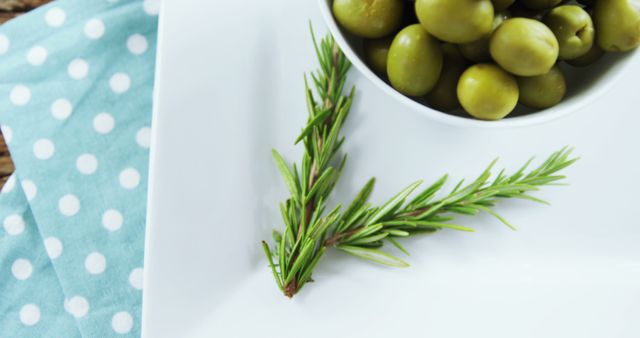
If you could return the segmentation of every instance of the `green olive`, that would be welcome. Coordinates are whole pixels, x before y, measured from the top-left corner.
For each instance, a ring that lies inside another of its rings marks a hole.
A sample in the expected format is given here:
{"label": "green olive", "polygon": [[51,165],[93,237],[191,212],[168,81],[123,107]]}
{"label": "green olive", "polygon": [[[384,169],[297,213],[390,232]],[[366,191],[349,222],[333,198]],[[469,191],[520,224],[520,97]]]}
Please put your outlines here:
{"label": "green olive", "polygon": [[438,81],[433,89],[427,94],[426,99],[427,103],[432,107],[438,110],[446,112],[454,110],[461,107],[457,95],[457,87],[458,81],[466,66],[466,62],[456,45],[448,43],[444,43],[442,47],[444,59],[443,64],[442,71]]}
{"label": "green olive", "polygon": [[592,48],[585,54],[577,58],[566,61],[571,65],[577,67],[585,67],[590,65],[598,61],[605,53],[597,44],[593,44]]}
{"label": "green olive", "polygon": [[556,62],[559,54],[559,45],[553,33],[547,26],[540,22],[532,19],[520,18],[514,18],[506,21],[501,25],[497,29],[492,36],[490,42],[490,52],[494,60],[503,68],[513,74],[521,76],[533,76],[547,73]]}
{"label": "green olive", "polygon": [[387,60],[387,74],[391,83],[394,88],[405,95],[414,96],[422,96],[428,93],[435,85],[440,75],[443,62],[443,57],[440,43],[428,33],[424,29],[420,24],[415,24],[405,28],[398,33],[394,39],[390,47]]}
{"label": "green olive", "polygon": [[393,40],[390,36],[386,38],[374,39],[364,41],[364,47],[365,57],[366,61],[371,68],[377,73],[382,75],[386,75],[387,71],[387,58],[389,49],[391,44]]}
{"label": "green olive", "polygon": [[597,41],[600,47],[605,51],[615,52],[624,51],[628,51],[637,47],[640,43],[640,7],[636,0],[601,0],[596,2],[594,10],[594,19],[597,32]]}
{"label": "green olive", "polygon": [[551,8],[556,6],[562,2],[562,0],[519,0],[519,2],[523,4],[526,8],[537,10],[542,9]]}
{"label": "green olive", "polygon": [[380,38],[391,34],[399,28],[403,14],[403,0],[334,0],[332,5],[334,15],[339,24],[349,32],[360,37],[369,38]]}
{"label": "green olive", "polygon": [[486,35],[480,39],[472,42],[459,45],[460,50],[464,57],[472,61],[479,62],[487,62],[491,60],[491,56],[489,50],[489,43],[491,35],[500,25],[510,17],[510,13],[506,11],[502,11],[500,12],[496,12],[493,22],[492,26],[492,30]]}
{"label": "green olive", "polygon": [[462,54],[459,48],[459,45],[454,44],[445,42],[441,44],[441,48],[443,53],[443,57],[450,60],[455,63],[466,67],[467,61]]}
{"label": "green olive", "polygon": [[563,99],[566,92],[566,83],[564,74],[558,66],[554,66],[548,73],[541,75],[530,77],[520,77],[517,79],[520,92],[519,102],[524,105],[538,109],[545,109],[553,106],[557,104]]}
{"label": "green olive", "polygon": [[491,31],[494,14],[493,6],[490,0],[415,0],[415,11],[420,22],[428,32],[437,38],[444,41],[454,43],[465,43],[474,41],[481,38]]}
{"label": "green olive", "polygon": [[457,94],[463,108],[471,115],[479,119],[488,120],[498,120],[503,118],[513,111],[518,102],[519,90],[516,79],[511,75],[496,65],[484,63],[486,64],[477,64],[467,69],[460,78],[457,88]]}
{"label": "green olive", "polygon": [[564,60],[570,60],[582,56],[590,50],[594,42],[594,35],[595,33],[592,20],[590,16],[585,10],[578,6],[574,5],[565,5],[553,8],[545,18],[544,22],[551,30],[557,38],[559,45],[559,59]]}
{"label": "green olive", "polygon": [[492,0],[493,6],[494,6],[494,10],[498,11],[507,9],[509,7],[516,1],[514,0]]}

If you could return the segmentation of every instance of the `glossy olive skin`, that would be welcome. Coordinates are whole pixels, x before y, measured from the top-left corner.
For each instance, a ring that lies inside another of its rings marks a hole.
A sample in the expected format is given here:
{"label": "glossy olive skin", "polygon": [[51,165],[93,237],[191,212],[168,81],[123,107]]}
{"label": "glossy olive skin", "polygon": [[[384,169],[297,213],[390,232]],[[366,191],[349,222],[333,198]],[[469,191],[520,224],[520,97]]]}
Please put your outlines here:
{"label": "glossy olive skin", "polygon": [[628,51],[637,47],[640,43],[640,8],[634,7],[633,2],[636,0],[601,0],[596,2],[593,16],[597,32],[597,43],[604,51],[615,52]]}
{"label": "glossy olive skin", "polygon": [[402,93],[409,96],[422,96],[428,93],[435,85],[441,73],[443,61],[443,56],[440,43],[433,37],[419,24],[415,24],[407,27],[400,31],[394,39],[390,47],[387,59],[387,74],[392,86],[397,90]]}
{"label": "glossy olive skin", "polygon": [[506,21],[496,29],[490,40],[490,52],[494,60],[503,68],[514,75],[523,76],[533,76],[547,73],[556,62],[559,54],[559,47],[558,42],[553,33],[547,26],[540,22],[535,20],[523,18],[514,18]]}
{"label": "glossy olive skin", "polygon": [[562,2],[562,0],[518,0],[519,3],[530,9],[536,10],[550,8],[556,6]]}
{"label": "glossy olive skin", "polygon": [[457,86],[459,78],[466,68],[466,61],[455,44],[445,43],[442,46],[444,59],[442,71],[437,83],[425,98],[429,106],[443,112],[448,112],[457,109],[460,105],[457,95]]}
{"label": "glossy olive skin", "polygon": [[493,6],[490,0],[415,0],[415,11],[420,22],[428,32],[437,38],[444,41],[454,43],[466,43],[474,41],[483,37],[491,31],[494,14]]}
{"label": "glossy olive skin", "polygon": [[393,40],[390,36],[386,38],[374,39],[369,39],[365,40],[363,44],[365,56],[365,60],[372,70],[380,75],[386,75],[387,71],[387,60],[389,49]]}
{"label": "glossy olive skin", "polygon": [[550,11],[543,21],[551,30],[557,38],[559,45],[559,59],[564,60],[571,60],[586,54],[591,48],[594,42],[595,36],[595,32],[592,20],[590,16],[585,10],[578,6],[572,5],[565,5],[556,7]]}
{"label": "glossy olive skin", "polygon": [[334,0],[332,7],[334,16],[341,26],[351,33],[357,36],[367,38],[379,38],[387,36],[391,34],[398,29],[402,21],[404,0]]}
{"label": "glossy olive skin", "polygon": [[500,12],[496,12],[493,22],[492,26],[492,30],[486,35],[480,39],[472,42],[459,45],[460,51],[464,57],[472,61],[477,62],[487,62],[491,60],[491,57],[489,49],[489,43],[491,35],[500,25],[510,17],[510,13],[507,11],[502,11]]}
{"label": "glossy olive skin", "polygon": [[498,120],[503,118],[513,111],[517,104],[519,96],[519,89],[515,77],[511,75],[496,65],[485,63],[483,64],[477,64],[467,69],[462,75],[458,83],[457,90],[458,97],[463,108],[471,115],[479,119],[488,120]]}
{"label": "glossy olive skin", "polygon": [[581,56],[577,58],[571,60],[567,60],[567,63],[575,67],[585,67],[595,63],[606,53],[596,44],[593,44],[592,48],[588,52]]}
{"label": "glossy olive skin", "polygon": [[564,97],[566,93],[566,82],[564,74],[558,66],[554,66],[548,73],[541,75],[530,77],[519,77],[517,79],[520,92],[519,102],[528,107],[539,109],[545,109],[553,106],[559,103]]}
{"label": "glossy olive skin", "polygon": [[494,8],[495,11],[499,11],[504,10],[511,6],[515,1],[516,0],[492,0],[492,1]]}

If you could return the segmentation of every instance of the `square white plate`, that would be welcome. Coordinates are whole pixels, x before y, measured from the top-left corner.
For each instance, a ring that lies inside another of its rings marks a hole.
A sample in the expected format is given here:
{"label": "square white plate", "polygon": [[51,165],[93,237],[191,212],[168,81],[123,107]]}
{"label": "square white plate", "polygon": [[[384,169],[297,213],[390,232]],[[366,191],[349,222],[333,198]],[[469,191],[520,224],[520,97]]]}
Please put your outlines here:
{"label": "square white plate", "polygon": [[317,67],[307,26],[310,19],[320,36],[326,30],[314,1],[289,0],[271,1],[255,0],[233,1],[166,0],[161,20],[145,263],[143,337],[351,337],[520,337],[636,338],[640,336],[640,211],[638,204],[640,161],[638,157],[640,114],[637,81],[640,65],[635,65],[604,99],[566,118],[541,126],[507,130],[466,130],[439,124],[404,108],[354,71],[349,76],[357,87],[357,98],[345,130],[347,138],[344,150],[351,155],[334,200],[347,202],[371,175],[379,178],[373,199],[379,203],[416,179],[433,180],[448,171],[454,179],[475,177],[495,156],[501,156],[501,165],[513,169],[533,154],[544,156],[565,145],[575,146],[582,160],[568,170],[570,186],[545,188],[540,195],[554,203],[551,208],[522,201],[504,203],[497,209],[521,229],[514,233],[487,215],[462,221],[478,230],[471,234],[447,231],[406,241],[411,269],[395,269],[376,266],[332,251],[317,268],[313,282],[291,301],[279,293],[264,259],[260,240],[270,238],[270,228],[281,226],[277,204],[288,196],[270,157],[270,148],[279,149],[289,161],[299,159],[302,150],[292,144],[306,118],[302,74]]}

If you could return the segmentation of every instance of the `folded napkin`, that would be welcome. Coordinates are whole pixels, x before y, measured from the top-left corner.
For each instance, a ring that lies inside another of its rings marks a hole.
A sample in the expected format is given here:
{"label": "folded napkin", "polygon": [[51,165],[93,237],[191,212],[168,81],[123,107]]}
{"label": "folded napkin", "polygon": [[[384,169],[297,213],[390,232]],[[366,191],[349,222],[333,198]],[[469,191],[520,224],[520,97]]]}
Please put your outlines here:
{"label": "folded napkin", "polygon": [[144,222],[146,202],[148,156],[158,5],[157,1],[95,0],[58,0],[0,26],[0,124],[17,169],[0,196],[0,337],[86,337],[139,336],[140,332]]}

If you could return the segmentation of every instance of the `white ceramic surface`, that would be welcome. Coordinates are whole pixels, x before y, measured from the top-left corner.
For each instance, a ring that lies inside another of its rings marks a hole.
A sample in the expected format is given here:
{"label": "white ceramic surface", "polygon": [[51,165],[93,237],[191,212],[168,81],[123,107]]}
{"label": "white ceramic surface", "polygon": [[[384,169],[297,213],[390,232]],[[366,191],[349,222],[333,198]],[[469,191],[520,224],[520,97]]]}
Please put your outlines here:
{"label": "white ceramic surface", "polygon": [[640,210],[637,206],[640,165],[637,148],[640,142],[637,86],[632,85],[640,74],[640,65],[634,64],[606,96],[577,113],[549,124],[517,129],[465,129],[438,123],[413,112],[354,70],[349,75],[357,87],[357,98],[345,130],[347,137],[344,150],[351,155],[334,200],[346,202],[371,175],[379,179],[373,198],[378,203],[417,178],[432,180],[447,171],[454,178],[473,177],[496,156],[501,156],[501,164],[513,169],[533,154],[543,156],[569,143],[584,158],[567,172],[571,186],[546,188],[538,195],[554,203],[549,207],[521,201],[507,201],[497,209],[521,229],[514,233],[488,216],[460,221],[479,230],[470,234],[447,231],[406,241],[411,269],[389,269],[331,252],[318,267],[313,282],[291,301],[280,295],[266,264],[259,241],[270,237],[270,228],[281,225],[277,205],[287,193],[271,159],[270,148],[278,148],[288,160],[300,158],[301,148],[291,145],[306,118],[302,73],[316,66],[308,31],[310,19],[320,36],[325,30],[316,2],[295,0],[268,1],[250,0],[220,3],[215,1],[167,0],[162,10],[150,180],[142,331],[144,338],[207,337],[319,337],[380,338],[384,337],[599,338],[636,338],[640,336]]}
{"label": "white ceramic surface", "polygon": [[440,112],[415,101],[398,92],[368,68],[362,60],[362,43],[360,39],[351,35],[339,27],[332,14],[331,9],[332,0],[317,0],[324,20],[336,40],[355,67],[369,80],[377,86],[387,95],[391,96],[411,110],[437,121],[459,126],[474,127],[497,128],[526,126],[538,124],[554,120],[575,112],[579,111],[604,95],[621,77],[631,64],[640,62],[640,54],[637,50],[628,53],[608,54],[596,64],[587,68],[576,68],[565,65],[561,65],[567,77],[568,89],[566,98],[559,104],[549,109],[538,111],[519,106],[510,116],[500,121],[483,121],[470,118],[466,113],[460,111],[458,116]]}

